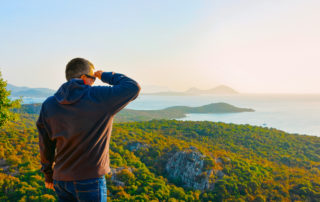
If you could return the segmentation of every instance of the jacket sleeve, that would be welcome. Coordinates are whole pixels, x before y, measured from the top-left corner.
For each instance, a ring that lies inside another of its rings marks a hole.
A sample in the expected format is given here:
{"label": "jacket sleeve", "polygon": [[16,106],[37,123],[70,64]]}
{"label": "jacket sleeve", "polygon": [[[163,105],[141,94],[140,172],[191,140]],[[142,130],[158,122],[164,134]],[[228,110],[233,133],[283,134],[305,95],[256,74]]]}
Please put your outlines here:
{"label": "jacket sleeve", "polygon": [[134,80],[121,73],[109,72],[103,72],[101,76],[101,81],[109,84],[112,86],[94,86],[93,89],[95,96],[103,103],[103,107],[113,115],[117,113],[126,106],[132,101],[137,98],[141,89],[140,85]]}
{"label": "jacket sleeve", "polygon": [[42,166],[40,170],[44,173],[45,181],[48,182],[53,182],[53,177],[52,179],[53,174],[52,163],[53,165],[55,153],[56,141],[52,141],[49,136],[49,134],[44,118],[44,112],[43,107],[42,105],[39,117],[36,123],[39,135],[40,158],[41,166]]}

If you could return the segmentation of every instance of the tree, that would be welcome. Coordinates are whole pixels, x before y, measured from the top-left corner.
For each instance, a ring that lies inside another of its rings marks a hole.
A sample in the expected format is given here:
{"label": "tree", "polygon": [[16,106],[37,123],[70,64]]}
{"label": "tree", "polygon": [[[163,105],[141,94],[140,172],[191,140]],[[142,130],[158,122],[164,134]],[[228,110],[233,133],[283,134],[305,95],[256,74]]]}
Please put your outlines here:
{"label": "tree", "polygon": [[1,72],[0,73],[0,128],[4,126],[8,121],[13,120],[15,120],[14,121],[18,119],[18,114],[11,111],[10,109],[13,108],[19,108],[22,106],[20,105],[22,100],[21,96],[20,99],[14,100],[13,101],[9,99],[11,92],[6,89],[7,83],[7,81],[3,80]]}

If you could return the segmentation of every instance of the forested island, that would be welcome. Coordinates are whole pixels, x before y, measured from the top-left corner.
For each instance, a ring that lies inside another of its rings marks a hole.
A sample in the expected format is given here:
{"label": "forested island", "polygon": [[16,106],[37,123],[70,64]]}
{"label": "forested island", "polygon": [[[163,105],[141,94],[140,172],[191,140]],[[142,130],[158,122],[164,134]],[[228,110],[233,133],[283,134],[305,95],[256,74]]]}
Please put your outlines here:
{"label": "forested island", "polygon": [[[320,138],[318,137],[290,134],[271,128],[258,127],[254,126],[218,123],[207,121],[182,121],[161,119],[148,121],[114,123],[110,147],[110,153],[112,173],[106,175],[108,191],[108,200],[113,201],[320,201]],[[35,126],[37,114],[20,114],[20,120],[8,122],[0,131],[0,188],[1,186],[0,201],[57,201],[54,190],[46,189],[44,185],[44,178],[40,170],[40,161],[37,130]]]}
{"label": "forested island", "polygon": [[[240,108],[226,103],[220,102],[222,103],[213,103],[197,107],[179,106],[174,106],[159,110],[142,110],[124,109],[117,113],[115,117],[114,122],[121,122],[142,121],[146,121],[154,119],[176,119],[186,117],[186,114],[191,113],[229,113],[250,112],[254,112],[254,110],[249,108]],[[18,109],[13,109],[14,112],[34,114],[40,114],[41,104],[24,104]]]}

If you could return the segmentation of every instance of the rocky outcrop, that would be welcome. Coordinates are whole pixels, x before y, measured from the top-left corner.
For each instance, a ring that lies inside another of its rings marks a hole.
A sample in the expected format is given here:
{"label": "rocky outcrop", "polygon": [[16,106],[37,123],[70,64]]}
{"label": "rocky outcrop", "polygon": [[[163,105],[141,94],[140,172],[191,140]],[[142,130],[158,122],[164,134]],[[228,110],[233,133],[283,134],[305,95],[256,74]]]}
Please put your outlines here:
{"label": "rocky outcrop", "polygon": [[139,142],[132,142],[127,145],[127,149],[131,151],[136,151],[142,148],[148,148],[149,146],[148,144],[144,144]]}
{"label": "rocky outcrop", "polygon": [[117,168],[111,168],[111,181],[117,186],[123,186],[121,187],[125,186],[125,182],[123,180],[120,175],[124,171],[131,173],[133,176],[133,168],[127,167],[119,167]]}
{"label": "rocky outcrop", "polygon": [[214,179],[221,178],[225,175],[222,171],[213,169],[213,165],[208,167],[208,158],[195,149],[193,148],[188,150],[176,152],[168,161],[165,168],[169,178],[170,179],[180,184],[186,188],[190,188],[199,190],[203,190],[214,189]]}
{"label": "rocky outcrop", "polygon": [[8,162],[4,159],[0,159],[0,171],[1,173],[5,173],[5,174],[13,176],[16,176],[20,173],[17,170],[17,168],[11,168]]}

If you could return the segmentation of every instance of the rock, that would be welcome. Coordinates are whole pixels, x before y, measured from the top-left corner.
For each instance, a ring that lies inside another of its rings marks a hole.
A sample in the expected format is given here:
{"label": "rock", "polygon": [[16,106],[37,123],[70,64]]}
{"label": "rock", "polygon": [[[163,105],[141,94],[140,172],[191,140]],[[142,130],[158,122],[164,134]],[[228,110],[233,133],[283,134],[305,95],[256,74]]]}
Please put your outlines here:
{"label": "rock", "polygon": [[131,142],[133,143],[129,143],[127,146],[128,150],[132,151],[136,151],[142,148],[148,148],[149,146],[148,144],[144,144],[139,142]]}
{"label": "rock", "polygon": [[[205,156],[198,151],[197,151],[193,150],[180,151],[174,154],[168,161],[165,168],[170,180],[171,179],[177,181],[181,183],[183,187],[187,188],[191,188],[199,190],[206,190],[214,188],[214,182],[212,182],[212,178],[214,175],[213,169],[206,170],[204,167],[205,161]],[[224,173],[220,172],[218,173],[222,178]]]}
{"label": "rock", "polygon": [[11,167],[5,159],[0,159],[0,166],[1,172],[6,174],[9,175],[13,176],[17,176],[19,173],[17,169],[18,168],[11,168]]}
{"label": "rock", "polygon": [[231,159],[228,157],[217,157],[219,158],[215,158],[215,162],[217,163],[226,164],[230,163]]}
{"label": "rock", "polygon": [[121,181],[113,179],[112,182],[114,182],[115,185],[118,186],[124,187],[125,185],[125,183]]}
{"label": "rock", "polygon": [[220,170],[219,169],[216,173],[216,175],[217,175],[219,179],[223,178],[223,177],[225,174]]}
{"label": "rock", "polygon": [[221,158],[215,158],[215,162],[218,163],[222,163],[223,162]]}
{"label": "rock", "polygon": [[196,151],[198,149],[196,147],[192,146],[190,146],[189,149],[192,150]]}
{"label": "rock", "polygon": [[116,168],[111,168],[111,181],[114,182],[115,185],[118,186],[123,186],[121,187],[125,186],[125,182],[124,182],[119,179],[118,180],[118,175],[122,170],[126,169],[130,172],[133,173],[133,169],[129,167],[120,167]]}

